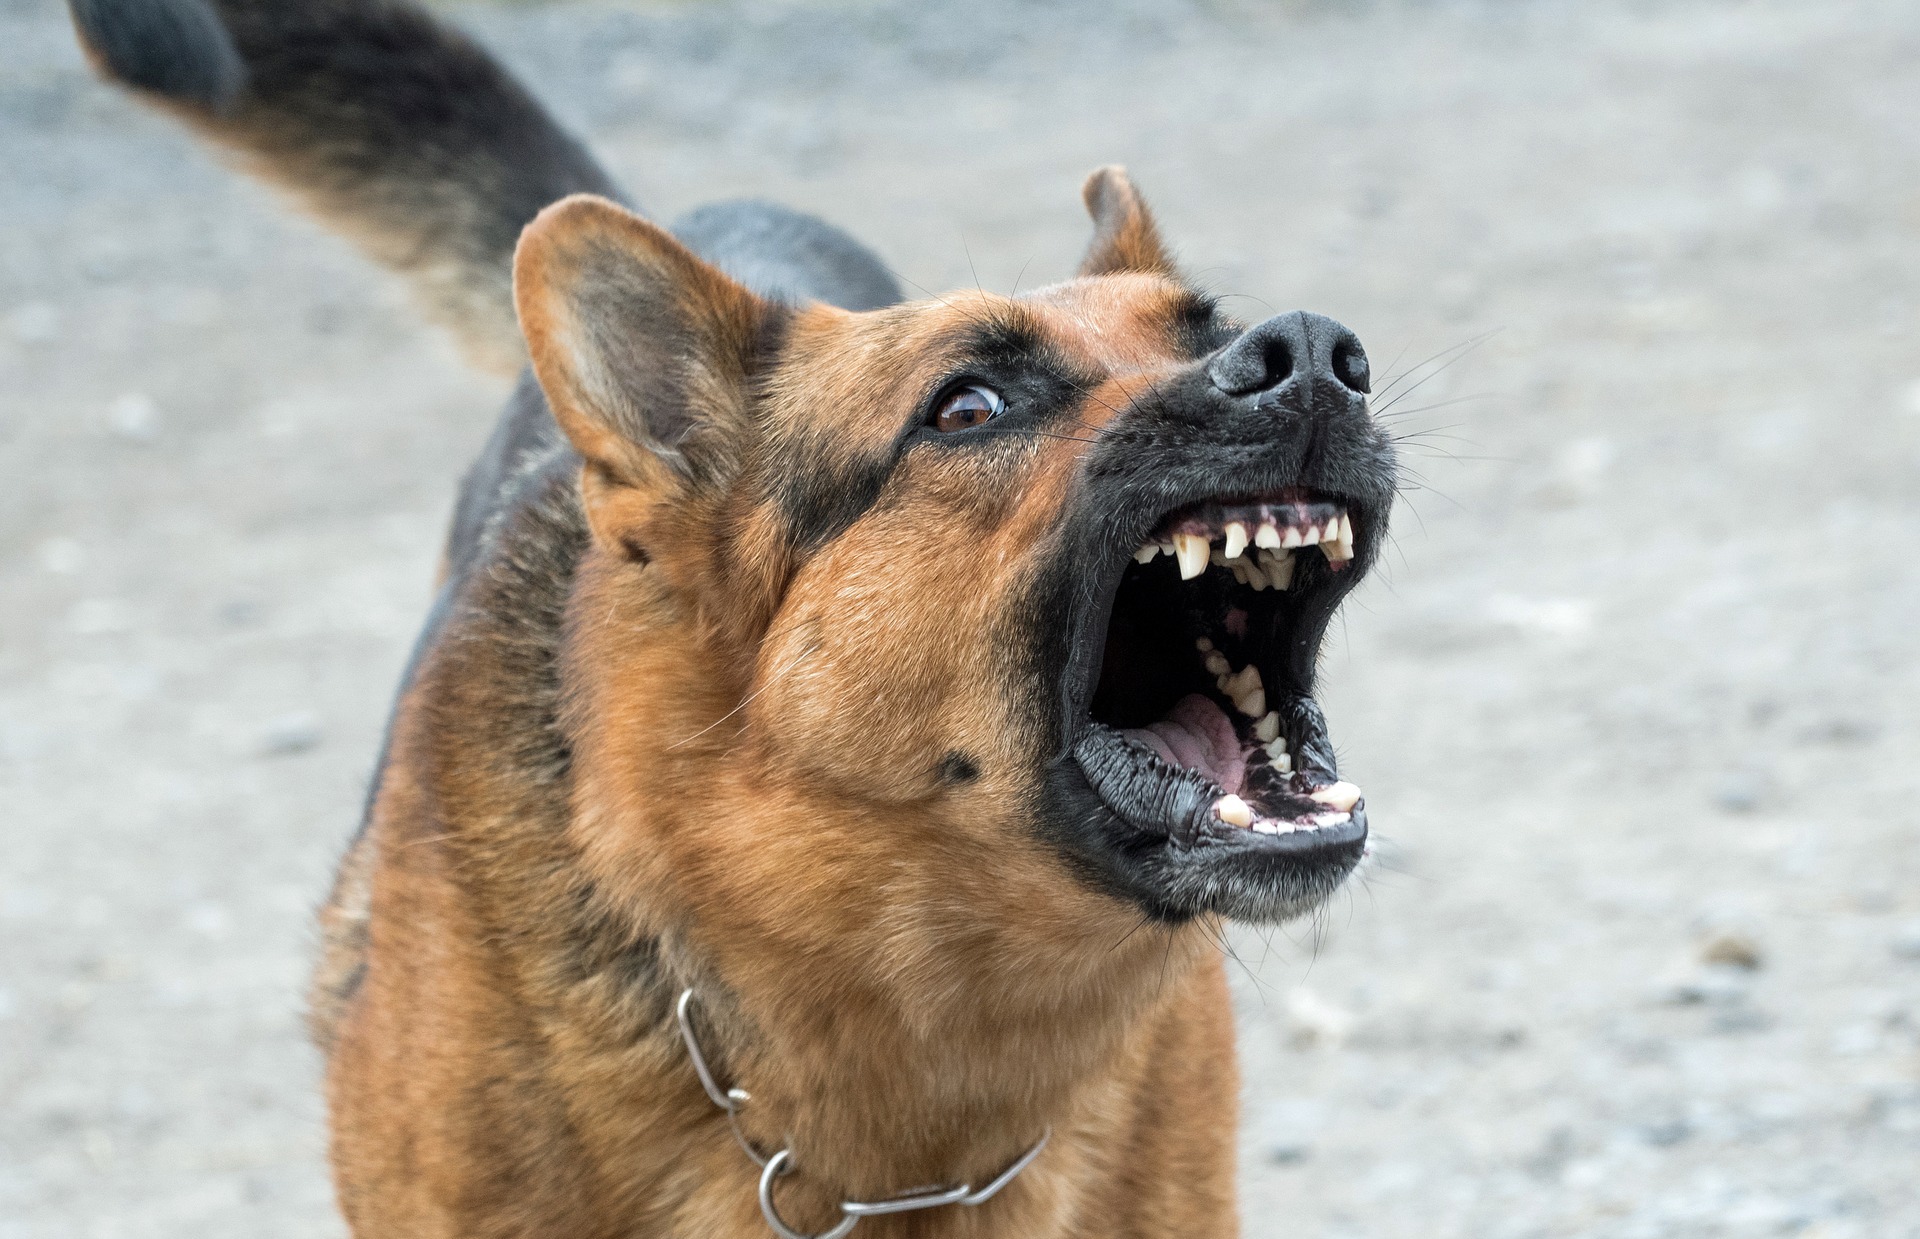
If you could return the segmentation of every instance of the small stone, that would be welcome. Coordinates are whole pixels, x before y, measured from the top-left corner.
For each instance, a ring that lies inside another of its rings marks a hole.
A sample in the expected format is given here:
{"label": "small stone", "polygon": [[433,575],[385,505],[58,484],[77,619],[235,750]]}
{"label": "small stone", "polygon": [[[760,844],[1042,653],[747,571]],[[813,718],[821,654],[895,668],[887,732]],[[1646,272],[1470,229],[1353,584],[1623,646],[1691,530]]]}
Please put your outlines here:
{"label": "small stone", "polygon": [[43,302],[32,302],[17,307],[8,316],[9,325],[16,339],[25,344],[44,344],[55,340],[60,333],[60,316],[55,307]]}
{"label": "small stone", "polygon": [[158,438],[160,422],[159,409],[155,402],[144,393],[132,392],[120,396],[109,408],[107,422],[109,429],[116,435],[135,442],[149,443]]}
{"label": "small stone", "polygon": [[55,575],[76,575],[85,566],[85,550],[77,540],[67,537],[54,537],[43,542],[39,548],[39,560],[44,570]]}
{"label": "small stone", "polygon": [[263,730],[260,747],[261,755],[270,757],[295,755],[315,749],[324,738],[324,730],[318,717],[311,712],[298,712],[283,716],[272,722]]}
{"label": "small stone", "polygon": [[1737,771],[1725,775],[1716,787],[1714,793],[1714,803],[1724,812],[1739,814],[1751,813],[1758,809],[1767,792],[1767,783],[1764,776],[1754,771]]}
{"label": "small stone", "polygon": [[1324,1109],[1318,1102],[1302,1099],[1285,1099],[1267,1103],[1254,1114],[1250,1125],[1255,1144],[1267,1162],[1277,1165],[1293,1165],[1305,1160],[1312,1154],[1313,1138],[1324,1125]]}
{"label": "small stone", "polygon": [[70,626],[74,632],[83,635],[100,635],[124,632],[132,627],[132,618],[128,605],[121,600],[110,598],[81,599],[70,612]]}
{"label": "small stone", "polygon": [[1288,994],[1286,1008],[1293,1044],[1303,1048],[1318,1045],[1338,1047],[1350,1036],[1357,1021],[1352,1013],[1304,987],[1297,987]]}
{"label": "small stone", "polygon": [[1749,969],[1721,964],[1710,964],[1703,967],[1689,970],[1659,986],[1657,992],[1659,1000],[1669,1005],[1735,1006],[1745,999],[1751,986]]}
{"label": "small stone", "polygon": [[1641,1141],[1654,1148],[1668,1148],[1676,1146],[1688,1140],[1694,1133],[1692,1124],[1683,1117],[1670,1117],[1642,1124],[1637,1129],[1636,1133]]}
{"label": "small stone", "polygon": [[1726,966],[1749,971],[1759,970],[1764,961],[1761,949],[1753,937],[1734,931],[1720,931],[1709,936],[1701,945],[1699,955],[1702,962],[1708,965]]}

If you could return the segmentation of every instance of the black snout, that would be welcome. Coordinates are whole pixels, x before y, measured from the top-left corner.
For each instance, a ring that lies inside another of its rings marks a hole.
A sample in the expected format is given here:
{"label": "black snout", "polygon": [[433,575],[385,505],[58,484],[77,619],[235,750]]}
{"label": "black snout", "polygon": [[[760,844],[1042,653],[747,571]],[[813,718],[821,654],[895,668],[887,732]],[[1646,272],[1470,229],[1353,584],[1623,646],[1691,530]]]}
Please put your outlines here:
{"label": "black snout", "polygon": [[1229,396],[1244,396],[1264,393],[1291,394],[1303,408],[1314,404],[1317,390],[1325,383],[1342,396],[1370,392],[1370,375],[1366,353],[1355,335],[1341,323],[1321,315],[1298,311],[1268,319],[1250,328],[1213,358],[1206,371],[1214,386]]}

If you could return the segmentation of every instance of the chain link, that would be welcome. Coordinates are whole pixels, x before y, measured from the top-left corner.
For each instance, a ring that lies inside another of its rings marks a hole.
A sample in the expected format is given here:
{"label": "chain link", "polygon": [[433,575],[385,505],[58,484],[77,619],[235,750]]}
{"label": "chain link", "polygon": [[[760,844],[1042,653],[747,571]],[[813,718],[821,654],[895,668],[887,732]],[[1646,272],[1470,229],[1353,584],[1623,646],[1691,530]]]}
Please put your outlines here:
{"label": "chain link", "polygon": [[695,990],[689,988],[681,993],[675,1009],[681,1035],[708,1099],[724,1112],[737,1143],[762,1169],[758,1184],[758,1199],[764,1219],[780,1239],[844,1239],[863,1217],[894,1214],[954,1205],[972,1207],[991,1199],[1034,1161],[1050,1140],[1050,1128],[1044,1131],[1040,1139],[984,1187],[976,1191],[968,1183],[947,1188],[923,1189],[878,1202],[841,1201],[842,1219],[829,1229],[812,1236],[792,1229],[780,1217],[772,1199],[773,1182],[793,1171],[791,1148],[784,1148],[770,1157],[762,1155],[745,1136],[738,1123],[738,1113],[751,1098],[749,1093],[737,1088],[722,1088],[708,1067],[693,1030],[690,1012]]}

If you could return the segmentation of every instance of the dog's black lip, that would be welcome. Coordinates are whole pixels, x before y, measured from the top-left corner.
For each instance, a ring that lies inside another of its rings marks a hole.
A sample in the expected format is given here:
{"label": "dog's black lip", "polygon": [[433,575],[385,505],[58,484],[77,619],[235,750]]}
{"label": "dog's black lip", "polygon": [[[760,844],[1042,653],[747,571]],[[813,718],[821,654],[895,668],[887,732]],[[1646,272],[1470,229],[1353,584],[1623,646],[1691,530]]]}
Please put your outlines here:
{"label": "dog's black lip", "polygon": [[1189,770],[1170,770],[1154,754],[1136,753],[1131,758],[1167,770],[1170,785],[1190,785],[1188,795],[1176,795],[1164,820],[1144,821],[1131,817],[1096,782],[1088,763],[1099,759],[1091,749],[1139,748],[1106,725],[1095,722],[1084,729],[1068,760],[1108,810],[1147,840],[1162,840],[1177,848],[1250,846],[1256,851],[1289,854],[1306,861],[1319,855],[1333,861],[1335,854],[1364,841],[1368,835],[1364,797],[1352,806],[1344,822],[1272,834],[1235,827],[1218,819],[1212,812],[1213,803],[1226,790]]}

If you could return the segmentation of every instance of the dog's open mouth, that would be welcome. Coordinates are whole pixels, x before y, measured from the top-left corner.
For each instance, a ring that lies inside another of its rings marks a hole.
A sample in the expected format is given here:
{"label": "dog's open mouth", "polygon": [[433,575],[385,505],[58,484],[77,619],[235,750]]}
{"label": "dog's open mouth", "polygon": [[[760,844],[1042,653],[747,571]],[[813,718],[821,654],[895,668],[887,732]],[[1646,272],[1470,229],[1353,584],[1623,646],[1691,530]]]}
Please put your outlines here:
{"label": "dog's open mouth", "polygon": [[1182,847],[1238,843],[1308,861],[1314,854],[1354,862],[1367,833],[1360,789],[1339,779],[1323,716],[1309,693],[1317,647],[1332,602],[1352,580],[1356,533],[1354,511],[1336,497],[1292,486],[1276,492],[1203,501],[1168,513],[1119,578],[1086,721],[1073,753],[1093,790],[1113,813],[1138,830]]}

